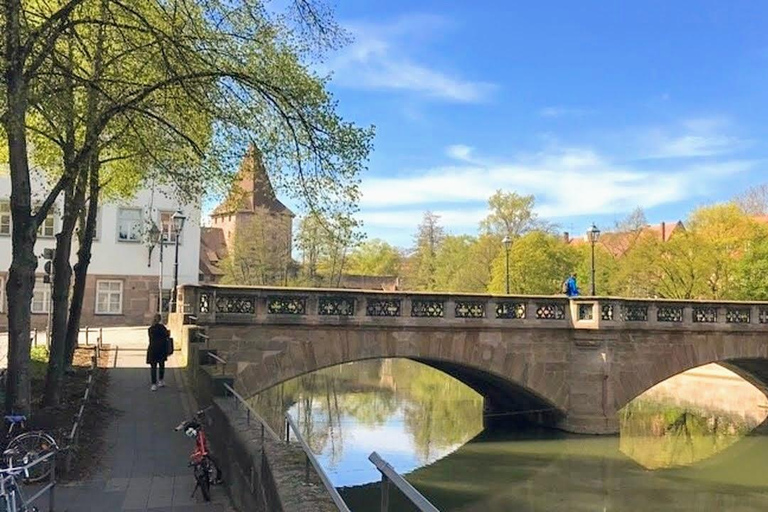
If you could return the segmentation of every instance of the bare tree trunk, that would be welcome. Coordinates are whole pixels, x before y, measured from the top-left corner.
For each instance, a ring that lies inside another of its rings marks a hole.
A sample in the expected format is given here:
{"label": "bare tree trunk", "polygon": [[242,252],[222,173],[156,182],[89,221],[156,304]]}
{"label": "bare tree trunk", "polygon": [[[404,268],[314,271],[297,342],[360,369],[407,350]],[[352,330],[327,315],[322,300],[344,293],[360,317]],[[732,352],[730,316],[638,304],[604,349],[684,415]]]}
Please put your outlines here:
{"label": "bare tree trunk", "polygon": [[8,330],[9,334],[8,367],[5,407],[6,413],[30,414],[30,385],[29,362],[30,340],[30,316],[37,259],[34,253],[36,231],[31,213],[31,190],[25,128],[25,120],[27,108],[27,92],[24,77],[24,65],[23,50],[20,43],[20,22],[21,0],[6,0],[5,5],[5,50],[6,116],[4,126],[8,142],[11,185],[10,207],[12,216],[12,259],[6,286],[8,309]]}
{"label": "bare tree trunk", "polygon": [[49,360],[47,368],[43,404],[47,406],[54,406],[60,403],[63,378],[67,360],[66,356],[67,350],[66,342],[68,318],[69,295],[71,283],[72,269],[70,263],[72,248],[72,241],[78,217],[84,201],[85,176],[80,171],[76,187],[69,189],[65,195],[65,203],[61,230],[56,236],[57,240],[53,260],[52,324]]}
{"label": "bare tree trunk", "polygon": [[100,168],[98,151],[94,153],[89,166],[89,194],[87,218],[83,230],[78,253],[78,260],[74,267],[74,283],[68,321],[66,337],[66,358],[68,366],[72,364],[75,349],[77,345],[88,269],[91,259],[92,245],[96,232],[96,225],[99,201],[100,183]]}

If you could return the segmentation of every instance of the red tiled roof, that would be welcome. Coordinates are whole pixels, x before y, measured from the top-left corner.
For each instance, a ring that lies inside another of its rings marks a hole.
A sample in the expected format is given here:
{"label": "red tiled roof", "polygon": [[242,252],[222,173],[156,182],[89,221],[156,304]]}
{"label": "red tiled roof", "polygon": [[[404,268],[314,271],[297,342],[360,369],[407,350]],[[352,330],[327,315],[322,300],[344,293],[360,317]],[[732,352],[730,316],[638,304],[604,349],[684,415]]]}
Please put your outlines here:
{"label": "red tiled roof", "polygon": [[[607,249],[615,256],[620,256],[626,253],[631,247],[635,240],[644,234],[648,233],[656,236],[665,242],[670,240],[673,234],[681,230],[685,232],[685,227],[681,220],[674,222],[664,222],[654,225],[647,225],[638,231],[620,232],[606,232],[602,233],[598,243]],[[578,238],[567,238],[566,243],[573,246],[580,246],[588,242],[583,236]]]}
{"label": "red tiled roof", "polygon": [[277,199],[267,171],[264,165],[260,151],[253,144],[248,150],[241,164],[238,174],[237,180],[233,185],[227,198],[213,210],[212,216],[221,215],[226,215],[239,212],[253,212],[257,208],[266,208],[270,213],[294,215],[282,202]]}
{"label": "red tiled roof", "polygon": [[223,230],[220,228],[202,227],[201,230],[201,242],[199,262],[200,273],[211,276],[220,276],[224,273],[219,266],[220,261],[227,257],[227,248]]}

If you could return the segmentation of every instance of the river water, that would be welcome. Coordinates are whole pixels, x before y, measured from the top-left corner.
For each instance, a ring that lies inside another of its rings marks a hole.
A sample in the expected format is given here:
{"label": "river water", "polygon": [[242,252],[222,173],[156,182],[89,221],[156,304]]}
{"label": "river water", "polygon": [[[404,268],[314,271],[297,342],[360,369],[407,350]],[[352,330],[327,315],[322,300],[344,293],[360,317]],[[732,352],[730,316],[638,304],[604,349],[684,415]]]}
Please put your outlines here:
{"label": "river water", "polygon": [[[379,511],[379,474],[367,457],[375,450],[442,511],[768,511],[768,438],[752,430],[766,418],[765,397],[744,381],[718,381],[710,375],[691,377],[696,396],[713,396],[703,391],[708,378],[712,389],[733,398],[738,389],[739,405],[732,399],[722,404],[681,399],[687,392],[684,379],[645,393],[621,411],[621,436],[578,436],[540,428],[489,432],[483,430],[483,399],[472,390],[441,372],[407,359],[386,359],[351,363],[315,372],[277,386],[253,398],[252,403],[279,430],[283,412],[291,413],[319,460],[354,512]],[[412,511],[395,490],[390,493],[390,511]]]}

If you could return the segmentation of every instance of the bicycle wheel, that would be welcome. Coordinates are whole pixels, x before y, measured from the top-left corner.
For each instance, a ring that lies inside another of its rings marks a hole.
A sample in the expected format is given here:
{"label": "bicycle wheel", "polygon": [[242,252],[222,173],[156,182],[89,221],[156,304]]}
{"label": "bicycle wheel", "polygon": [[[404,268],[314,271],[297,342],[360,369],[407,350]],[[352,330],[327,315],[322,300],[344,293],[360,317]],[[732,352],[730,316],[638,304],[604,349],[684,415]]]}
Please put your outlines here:
{"label": "bicycle wheel", "polygon": [[195,477],[204,499],[207,502],[211,500],[210,495],[210,474],[209,465],[208,460],[204,459],[195,469]]}
{"label": "bicycle wheel", "polygon": [[[12,449],[17,451],[25,457],[27,463],[31,463],[54,450],[58,449],[57,444],[53,437],[42,431],[32,431],[23,433],[11,440],[7,449]],[[29,477],[25,477],[23,481],[27,483],[32,483],[41,481],[50,476],[51,472],[54,468],[54,458],[49,458],[43,462],[29,468]],[[20,461],[16,461],[14,465],[20,465]]]}

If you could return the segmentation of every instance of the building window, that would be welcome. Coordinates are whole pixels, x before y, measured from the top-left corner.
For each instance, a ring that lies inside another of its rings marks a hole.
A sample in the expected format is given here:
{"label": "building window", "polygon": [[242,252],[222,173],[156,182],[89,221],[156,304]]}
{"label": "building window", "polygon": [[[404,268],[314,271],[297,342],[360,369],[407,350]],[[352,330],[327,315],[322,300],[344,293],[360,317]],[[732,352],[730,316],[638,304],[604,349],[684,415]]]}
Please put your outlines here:
{"label": "building window", "polygon": [[31,312],[34,314],[46,314],[49,312],[51,296],[49,284],[44,283],[42,279],[37,279],[35,284],[31,306]]}
{"label": "building window", "polygon": [[[160,212],[160,221],[161,227],[163,234],[163,239],[165,243],[175,244],[176,240],[176,234],[174,228],[174,224],[172,216],[174,215],[174,212],[163,211],[165,212]],[[179,243],[181,244],[183,240],[183,236],[179,236]]]}
{"label": "building window", "polygon": [[0,313],[6,312],[5,311],[6,302],[5,297],[5,284],[4,277],[0,276]]}
{"label": "building window", "polygon": [[141,240],[142,224],[142,210],[138,209],[125,209],[121,208],[118,212],[118,240],[123,241],[138,242]]}
{"label": "building window", "polygon": [[11,232],[11,221],[10,200],[2,200],[0,203],[0,234],[5,235],[9,235]]}
{"label": "building window", "polygon": [[96,314],[122,314],[123,285],[122,281],[110,280],[97,280]]}
{"label": "building window", "polygon": [[53,211],[49,211],[49,212],[42,224],[38,227],[37,233],[38,237],[49,238],[54,236],[55,224],[54,214]]}
{"label": "building window", "polygon": [[[100,238],[101,220],[101,216],[102,212],[100,206],[97,210],[95,227],[94,231],[95,231],[93,239],[94,241],[98,241]],[[85,216],[78,218],[78,230],[84,230],[87,219],[87,210]]]}

